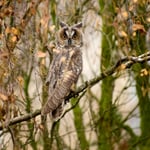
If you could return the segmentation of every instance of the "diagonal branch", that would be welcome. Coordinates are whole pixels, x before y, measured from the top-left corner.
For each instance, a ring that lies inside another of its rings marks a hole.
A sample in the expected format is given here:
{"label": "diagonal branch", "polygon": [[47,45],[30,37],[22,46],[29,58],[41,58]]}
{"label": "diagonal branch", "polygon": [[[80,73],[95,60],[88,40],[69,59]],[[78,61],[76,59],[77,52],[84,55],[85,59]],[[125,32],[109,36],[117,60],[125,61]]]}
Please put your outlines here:
{"label": "diagonal branch", "polygon": [[[66,98],[66,100],[67,100],[73,97],[77,96],[82,92],[89,87],[91,87],[98,83],[98,82],[111,75],[118,71],[118,68],[121,66],[123,66],[122,71],[124,68],[124,70],[128,68],[131,68],[131,66],[137,63],[141,63],[146,62],[150,60],[150,51],[149,51],[145,53],[136,57],[134,56],[130,56],[123,58],[118,61],[117,62],[116,64],[109,69],[105,71],[98,76],[90,80],[83,83],[75,92],[71,92]],[[10,121],[8,125],[9,126],[25,121],[29,120],[36,117],[37,116],[41,114],[41,110],[38,110],[32,113],[21,116],[14,118],[11,120]],[[1,123],[0,125],[0,129],[1,131],[4,127],[5,128]]]}
{"label": "diagonal branch", "polygon": [[124,68],[120,69],[121,70],[129,68],[131,68],[131,67],[133,64],[146,62],[150,60],[150,51],[147,52],[143,54],[138,56],[139,57],[132,56],[128,56],[117,61],[117,63],[109,69],[103,72],[98,76],[88,81],[87,81],[80,86],[77,90],[77,91],[74,92],[70,94],[68,98],[70,98],[78,94],[83,91],[88,87],[92,87],[93,86],[100,81],[109,76],[113,74],[118,71],[119,69],[117,69],[121,66],[124,66],[122,67]]}

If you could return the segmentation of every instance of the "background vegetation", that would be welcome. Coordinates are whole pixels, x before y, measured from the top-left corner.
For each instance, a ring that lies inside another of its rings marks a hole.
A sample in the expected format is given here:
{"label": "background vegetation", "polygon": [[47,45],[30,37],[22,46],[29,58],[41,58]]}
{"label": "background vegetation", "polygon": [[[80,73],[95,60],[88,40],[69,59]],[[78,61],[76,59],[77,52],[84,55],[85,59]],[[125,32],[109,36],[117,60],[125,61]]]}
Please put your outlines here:
{"label": "background vegetation", "polygon": [[[0,150],[13,149],[17,150],[24,149],[42,150],[56,149],[61,150],[63,149],[92,150],[96,149],[101,150],[149,150],[150,146],[150,70],[149,64],[150,56],[150,0],[93,0],[52,0],[1,0],[0,3],[0,131]],[[45,80],[52,55],[51,50],[52,42],[55,38],[55,33],[58,29],[60,20],[72,25],[77,22],[82,21],[84,25],[83,29],[84,35],[84,45],[83,50],[84,68],[76,91],[69,96],[70,100],[63,115],[57,122],[52,122],[49,118],[45,124],[41,124],[40,109],[46,100],[47,94],[47,88],[45,84]]]}

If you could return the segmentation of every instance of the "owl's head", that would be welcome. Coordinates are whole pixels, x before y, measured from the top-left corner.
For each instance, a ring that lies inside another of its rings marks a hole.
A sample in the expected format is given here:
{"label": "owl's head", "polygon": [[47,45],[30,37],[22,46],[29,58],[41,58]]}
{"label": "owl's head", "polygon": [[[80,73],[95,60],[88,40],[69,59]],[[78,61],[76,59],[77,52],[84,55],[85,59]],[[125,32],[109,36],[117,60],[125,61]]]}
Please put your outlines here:
{"label": "owl's head", "polygon": [[82,27],[82,23],[79,23],[72,26],[68,26],[68,25],[62,22],[60,22],[60,27],[61,27],[57,34],[57,41],[56,41],[58,45],[58,46],[67,48],[74,47],[81,47],[83,44],[82,37],[82,33],[81,29]]}

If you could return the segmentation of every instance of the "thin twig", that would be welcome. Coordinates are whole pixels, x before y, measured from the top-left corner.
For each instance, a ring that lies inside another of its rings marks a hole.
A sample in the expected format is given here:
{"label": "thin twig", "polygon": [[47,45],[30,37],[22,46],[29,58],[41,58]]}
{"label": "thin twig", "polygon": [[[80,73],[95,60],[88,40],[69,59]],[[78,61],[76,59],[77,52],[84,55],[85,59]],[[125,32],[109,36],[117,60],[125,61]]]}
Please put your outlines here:
{"label": "thin twig", "polygon": [[8,126],[8,130],[10,133],[12,140],[14,149],[16,146],[16,142],[14,134],[12,129],[10,129],[12,128]]}

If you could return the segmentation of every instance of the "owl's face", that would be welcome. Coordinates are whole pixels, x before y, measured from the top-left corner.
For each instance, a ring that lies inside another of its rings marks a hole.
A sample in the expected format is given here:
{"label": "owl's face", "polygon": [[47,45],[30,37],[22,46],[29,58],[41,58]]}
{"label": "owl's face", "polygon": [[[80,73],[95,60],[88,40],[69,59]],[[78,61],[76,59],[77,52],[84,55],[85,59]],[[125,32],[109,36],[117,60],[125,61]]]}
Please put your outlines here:
{"label": "owl's face", "polygon": [[79,23],[72,26],[71,27],[66,24],[62,22],[60,22],[61,29],[58,31],[57,36],[57,42],[58,46],[67,48],[74,47],[81,47],[83,45],[82,36],[81,27],[82,29],[82,23]]}

